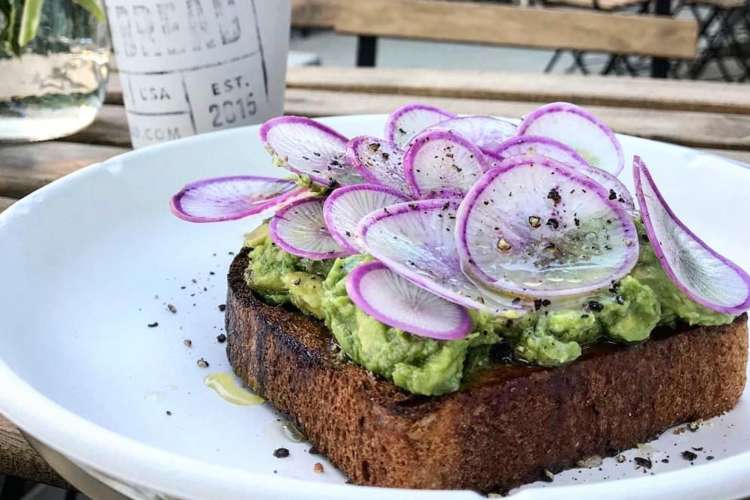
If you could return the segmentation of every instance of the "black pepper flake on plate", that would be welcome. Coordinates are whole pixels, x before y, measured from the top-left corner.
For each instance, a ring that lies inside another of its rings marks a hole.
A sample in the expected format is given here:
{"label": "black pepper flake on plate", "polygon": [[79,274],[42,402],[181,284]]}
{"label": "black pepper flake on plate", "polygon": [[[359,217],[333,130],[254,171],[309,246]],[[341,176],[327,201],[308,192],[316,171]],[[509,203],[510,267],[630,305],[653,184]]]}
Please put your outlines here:
{"label": "black pepper flake on plate", "polygon": [[175,314],[177,313],[177,308],[172,304],[168,304],[167,307],[167,309],[170,313]]}
{"label": "black pepper flake on plate", "polygon": [[698,458],[697,454],[691,451],[687,450],[686,450],[681,453],[682,458],[689,461],[693,461]]}
{"label": "black pepper flake on plate", "polygon": [[651,460],[647,458],[641,457],[635,457],[634,460],[637,466],[642,467],[645,469],[650,469],[654,466]]}
{"label": "black pepper flake on plate", "polygon": [[219,306],[218,304],[218,309],[220,312],[224,312],[226,309],[226,304],[220,304]]}
{"label": "black pepper flake on plate", "polygon": [[314,455],[319,455],[320,453],[320,451],[314,446],[312,446],[308,451],[309,454]]}
{"label": "black pepper flake on plate", "polygon": [[183,342],[184,346],[190,348],[192,347],[192,341],[189,339],[184,339]]}
{"label": "black pepper flake on plate", "polygon": [[709,456],[706,456],[706,460],[711,461],[712,459],[713,461],[715,457],[711,455],[707,455]]}
{"label": "black pepper flake on plate", "polygon": [[200,358],[197,362],[197,366],[201,368],[207,368],[211,365],[203,358]]}
{"label": "black pepper flake on plate", "polygon": [[222,333],[216,337],[216,339],[218,343],[222,343],[226,342],[227,338],[225,334]]}
{"label": "black pepper flake on plate", "polygon": [[285,458],[289,457],[290,453],[288,449],[286,448],[277,448],[273,453],[274,457],[279,458]]}
{"label": "black pepper flake on plate", "polygon": [[168,410],[166,412],[167,417],[168,416],[172,416],[172,412]]}
{"label": "black pepper flake on plate", "polygon": [[623,463],[626,461],[626,457],[623,455],[622,454],[618,454],[616,457],[617,464],[618,463]]}
{"label": "black pepper flake on plate", "polygon": [[154,322],[147,324],[147,327],[150,328],[155,328],[159,326],[159,323],[157,322]]}

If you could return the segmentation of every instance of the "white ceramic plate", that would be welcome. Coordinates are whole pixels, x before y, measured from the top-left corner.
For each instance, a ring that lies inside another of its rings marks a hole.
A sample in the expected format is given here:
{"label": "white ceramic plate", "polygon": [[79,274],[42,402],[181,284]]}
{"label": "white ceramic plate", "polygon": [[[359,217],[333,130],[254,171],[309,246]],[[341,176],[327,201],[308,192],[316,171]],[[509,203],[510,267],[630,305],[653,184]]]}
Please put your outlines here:
{"label": "white ceramic plate", "polygon": [[[224,323],[217,306],[225,302],[225,271],[246,230],[253,228],[261,217],[231,223],[195,225],[177,220],[169,213],[168,198],[186,182],[202,177],[241,173],[284,174],[273,168],[252,127],[205,135],[129,153],[83,170],[39,190],[0,215],[0,411],[33,436],[84,466],[140,490],[184,498],[312,499],[317,498],[480,498],[476,493],[387,490],[344,485],[344,478],[326,461],[324,474],[314,474],[312,465],[323,457],[308,454],[309,445],[286,439],[275,414],[267,406],[241,407],[228,404],[202,384],[206,373],[228,369],[223,346],[215,341]],[[623,464],[607,458],[600,468],[573,470],[557,475],[553,483],[535,483],[516,492],[517,498],[662,498],[735,498],[750,492],[750,394],[746,393],[736,410],[705,424],[697,432],[667,433],[643,449],[629,451]],[[635,152],[643,156],[676,212],[706,240],[745,268],[750,268],[750,170],[737,163],[674,146],[622,136],[628,160]],[[325,120],[346,134],[381,134],[384,118],[380,115]],[[636,467],[633,456],[652,457],[651,471]],[[680,451],[702,448],[693,464],[680,458]],[[275,459],[271,452],[281,446],[291,449],[291,458]],[[210,362],[210,369],[197,368],[195,361],[202,357]],[[165,304],[175,304],[178,313],[168,312]],[[186,348],[182,339],[192,339],[192,348]],[[632,186],[629,171],[622,176]],[[146,327],[157,320],[158,328]]]}

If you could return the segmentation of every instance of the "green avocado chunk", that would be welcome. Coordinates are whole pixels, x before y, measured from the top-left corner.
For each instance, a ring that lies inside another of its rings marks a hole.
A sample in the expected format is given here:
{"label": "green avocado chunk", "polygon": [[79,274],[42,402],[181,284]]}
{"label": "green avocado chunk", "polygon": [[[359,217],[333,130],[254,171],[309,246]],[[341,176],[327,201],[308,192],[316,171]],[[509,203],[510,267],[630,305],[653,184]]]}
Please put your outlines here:
{"label": "green avocado chunk", "polygon": [[246,235],[245,245],[251,248],[248,256],[250,261],[246,273],[246,281],[252,286],[253,290],[264,298],[267,302],[278,305],[291,302],[303,312],[320,319],[323,317],[321,301],[322,297],[322,284],[334,261],[315,261],[299,258],[283,251],[273,243],[268,235],[267,224]]}
{"label": "green avocado chunk", "polygon": [[330,261],[313,261],[289,255],[272,243],[265,225],[247,235],[246,244],[250,249],[246,281],[255,292],[272,304],[291,303],[305,313],[324,321],[345,355],[355,363],[389,380],[406,391],[423,395],[439,395],[457,390],[470,374],[493,363],[490,352],[494,345],[508,344],[517,359],[546,367],[559,366],[577,359],[585,347],[602,340],[630,343],[646,340],[657,326],[675,327],[679,322],[691,325],[717,325],[731,323],[733,316],[714,312],[690,300],[667,278],[646,238],[641,224],[637,224],[642,240],[639,261],[630,274],[612,285],[609,289],[573,303],[567,308],[549,310],[545,307],[515,318],[497,317],[471,310],[473,332],[462,340],[442,341],[416,336],[380,323],[355,306],[347,295],[345,281],[349,271],[370,257],[359,255]]}
{"label": "green avocado chunk", "polygon": [[363,312],[352,303],[347,294],[345,284],[348,272],[366,259],[361,256],[352,256],[335,262],[324,284],[323,310],[325,314],[325,322],[344,352],[356,363],[373,372],[393,381],[396,385],[416,394],[437,395],[457,390],[461,384],[467,352],[475,347],[497,343],[499,339],[492,326],[475,315],[474,319],[474,332],[462,340],[442,341],[415,336],[383,324]]}

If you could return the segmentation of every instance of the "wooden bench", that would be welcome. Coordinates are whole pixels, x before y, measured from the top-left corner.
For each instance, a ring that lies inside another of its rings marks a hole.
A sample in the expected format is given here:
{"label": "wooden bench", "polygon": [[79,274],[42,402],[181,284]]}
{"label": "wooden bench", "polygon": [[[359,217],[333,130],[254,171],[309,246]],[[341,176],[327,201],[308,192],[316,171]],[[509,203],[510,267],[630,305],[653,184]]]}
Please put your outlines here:
{"label": "wooden bench", "polygon": [[335,20],[339,5],[339,0],[292,0],[292,26],[296,28],[333,28],[335,24]]}
{"label": "wooden bench", "polygon": [[680,59],[695,58],[697,46],[697,28],[695,22],[655,16],[616,14],[590,11],[545,8],[525,8],[501,5],[431,0],[367,0],[341,3],[335,17],[336,32],[359,35],[358,59],[359,66],[374,66],[376,37],[386,37],[528,47],[547,49],[568,49]]}

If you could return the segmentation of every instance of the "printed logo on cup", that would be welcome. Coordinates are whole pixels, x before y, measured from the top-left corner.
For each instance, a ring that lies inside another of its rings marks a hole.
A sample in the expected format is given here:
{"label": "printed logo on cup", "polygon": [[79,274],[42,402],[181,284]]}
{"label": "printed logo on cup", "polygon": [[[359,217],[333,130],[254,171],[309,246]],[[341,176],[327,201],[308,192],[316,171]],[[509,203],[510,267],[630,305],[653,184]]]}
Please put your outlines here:
{"label": "printed logo on cup", "polygon": [[[265,0],[107,0],[107,7],[133,145],[137,147],[228,127],[258,123],[282,111],[270,108],[268,62],[264,50],[257,4]],[[286,59],[274,63],[285,65]]]}

